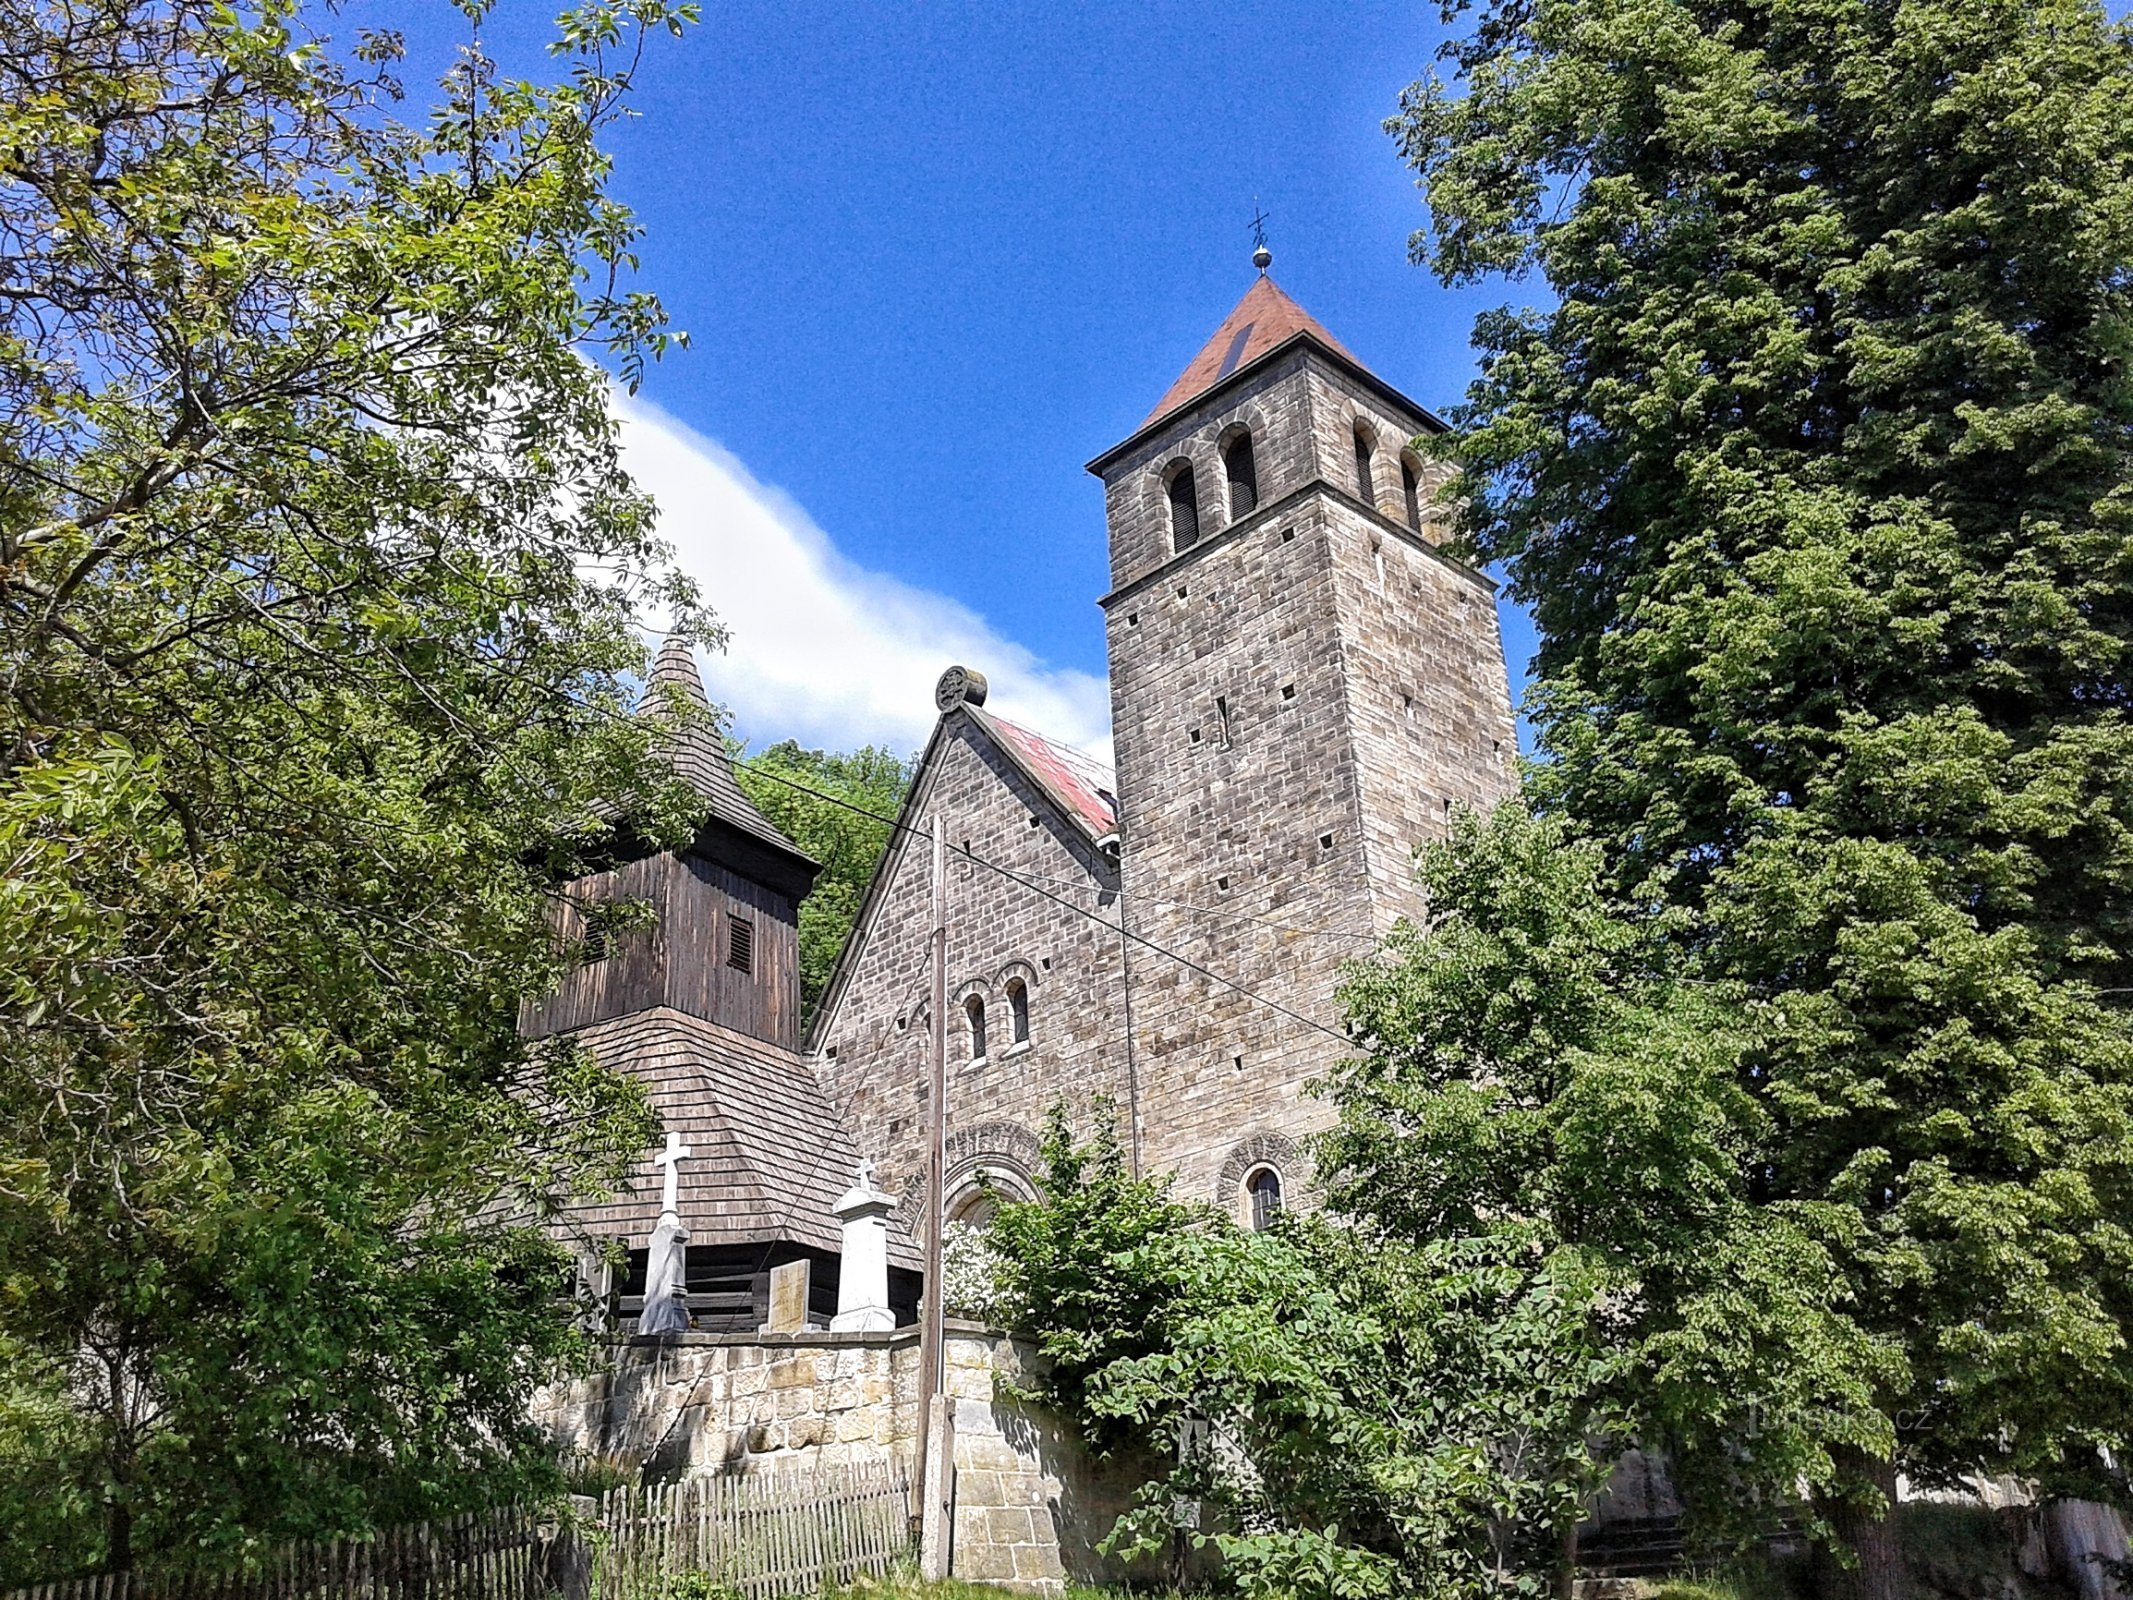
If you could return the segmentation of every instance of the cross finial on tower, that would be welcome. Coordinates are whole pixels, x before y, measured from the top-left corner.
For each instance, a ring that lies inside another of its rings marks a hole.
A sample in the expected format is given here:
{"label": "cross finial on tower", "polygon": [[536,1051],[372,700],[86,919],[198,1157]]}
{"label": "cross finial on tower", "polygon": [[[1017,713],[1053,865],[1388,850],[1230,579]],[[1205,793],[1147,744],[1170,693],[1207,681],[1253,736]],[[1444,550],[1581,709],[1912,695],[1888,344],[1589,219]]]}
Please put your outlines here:
{"label": "cross finial on tower", "polygon": [[1271,264],[1272,256],[1266,242],[1265,224],[1269,219],[1255,198],[1255,213],[1251,221],[1255,246],[1252,258],[1254,266],[1264,273]]}
{"label": "cross finial on tower", "polygon": [[872,1180],[875,1164],[871,1160],[863,1159],[857,1165],[857,1186],[863,1188],[873,1188]]}

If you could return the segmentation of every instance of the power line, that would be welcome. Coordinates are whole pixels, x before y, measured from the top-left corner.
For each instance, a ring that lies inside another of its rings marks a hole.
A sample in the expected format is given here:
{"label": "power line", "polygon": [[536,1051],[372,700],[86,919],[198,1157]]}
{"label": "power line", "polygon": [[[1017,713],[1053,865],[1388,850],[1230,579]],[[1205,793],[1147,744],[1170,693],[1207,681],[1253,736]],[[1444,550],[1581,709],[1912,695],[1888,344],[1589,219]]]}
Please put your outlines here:
{"label": "power line", "polygon": [[[1331,938],[1377,943],[1377,934],[1294,925],[1242,911],[1213,907],[1139,893],[1133,897],[1140,903],[1190,911],[1211,917],[1252,923],[1297,936]],[[905,832],[920,832],[886,814],[809,786],[782,774],[751,765],[745,769],[753,776],[766,778],[802,793],[821,799]],[[1038,880],[1070,887],[1080,887],[1075,881],[1042,874],[1030,875]],[[983,865],[995,865],[966,851]]]}
{"label": "power line", "polygon": [[[1292,1020],[1352,1047],[1354,1042],[1348,1036],[1220,974],[1195,961],[1103,917],[1091,910],[1046,890],[1039,884],[962,846],[956,851],[973,864],[983,867],[1106,928],[1117,928],[1126,938]],[[900,832],[931,838],[928,834],[897,819],[777,773],[750,766],[750,774],[769,778],[794,790],[881,822]],[[1292,929],[1298,933],[1325,932],[1321,930]]]}
{"label": "power line", "polygon": [[[1247,922],[1299,936],[1344,939],[1375,944],[1378,938],[1375,934],[1333,929],[1312,928],[1289,924],[1244,912],[1206,906],[1137,893],[1134,898],[1141,903],[1186,910],[1217,918]],[[1043,874],[1030,874],[1038,880],[1070,887],[1079,887],[1074,881]]]}
{"label": "power line", "polygon": [[[1346,1035],[1275,1001],[1137,933],[1121,929],[1126,938],[1265,1006],[1278,1013],[1352,1047],[1354,1042]],[[986,860],[966,850],[962,852],[966,858],[1030,890],[1107,928],[1118,926],[1097,914],[1045,889],[1005,867]]]}

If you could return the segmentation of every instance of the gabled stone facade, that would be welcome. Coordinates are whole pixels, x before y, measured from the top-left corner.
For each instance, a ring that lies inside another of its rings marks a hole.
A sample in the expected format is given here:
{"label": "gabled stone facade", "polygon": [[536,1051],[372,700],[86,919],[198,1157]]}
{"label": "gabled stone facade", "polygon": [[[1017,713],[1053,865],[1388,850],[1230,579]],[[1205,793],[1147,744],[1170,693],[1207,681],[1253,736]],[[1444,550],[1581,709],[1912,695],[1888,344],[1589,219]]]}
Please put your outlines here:
{"label": "gabled stone facade", "polygon": [[[814,1052],[828,1095],[840,1109],[847,1137],[882,1161],[881,1180],[913,1215],[922,1195],[930,1053],[931,834],[936,818],[946,818],[951,856],[948,877],[948,1100],[951,1137],[946,1183],[951,1213],[972,1202],[981,1170],[1007,1191],[1027,1193],[1045,1109],[1063,1091],[1083,1100],[1098,1092],[1128,1106],[1120,942],[1116,928],[1118,881],[1107,795],[1086,784],[1066,798],[1028,758],[1032,736],[965,704],[942,716],[825,1005]],[[982,1055],[973,1048],[971,1002],[983,1007],[986,1041]],[[1015,985],[1020,985],[1028,1037],[1016,1039]]]}

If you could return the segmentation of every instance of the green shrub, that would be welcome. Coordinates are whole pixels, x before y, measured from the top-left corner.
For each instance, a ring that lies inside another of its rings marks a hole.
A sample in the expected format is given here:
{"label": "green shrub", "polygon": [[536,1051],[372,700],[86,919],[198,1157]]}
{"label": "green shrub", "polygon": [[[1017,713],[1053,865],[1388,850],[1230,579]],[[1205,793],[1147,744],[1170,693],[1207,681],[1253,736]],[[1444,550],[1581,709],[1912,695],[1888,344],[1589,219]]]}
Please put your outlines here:
{"label": "green shrub", "polygon": [[660,1600],[743,1600],[740,1590],[732,1585],[715,1580],[710,1574],[702,1572],[687,1572],[671,1578],[660,1592]]}

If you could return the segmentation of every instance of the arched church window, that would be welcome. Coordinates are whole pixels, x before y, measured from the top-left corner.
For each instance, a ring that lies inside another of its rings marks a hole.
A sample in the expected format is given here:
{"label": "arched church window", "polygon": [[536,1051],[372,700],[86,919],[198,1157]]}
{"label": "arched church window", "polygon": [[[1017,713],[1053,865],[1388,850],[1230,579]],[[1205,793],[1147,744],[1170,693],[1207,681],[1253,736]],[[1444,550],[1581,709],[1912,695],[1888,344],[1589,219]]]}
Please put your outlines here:
{"label": "arched church window", "polygon": [[1366,505],[1375,505],[1373,462],[1375,439],[1364,425],[1358,424],[1353,434],[1358,495]]}
{"label": "arched church window", "polygon": [[1006,994],[1010,1009],[1011,1029],[1011,1043],[1018,1045],[1027,1043],[1029,1039],[1029,1012],[1027,986],[1021,978],[1009,980],[1006,986]]}
{"label": "arched church window", "polygon": [[982,996],[972,995],[964,1002],[969,1032],[969,1059],[973,1062],[983,1061],[987,1054],[987,1031],[985,1005]]}
{"label": "arched church window", "polygon": [[1273,1168],[1261,1166],[1247,1177],[1246,1190],[1250,1205],[1250,1220],[1253,1231],[1266,1231],[1283,1208],[1283,1194],[1280,1176]]}
{"label": "arched church window", "polygon": [[1181,462],[1171,472],[1166,482],[1174,550],[1181,553],[1197,543],[1200,536],[1199,516],[1195,481],[1191,464]]}
{"label": "arched church window", "polygon": [[1422,529],[1421,495],[1420,477],[1413,459],[1403,455],[1401,463],[1403,492],[1406,517],[1411,528],[1418,532]]}
{"label": "arched church window", "polygon": [[1241,518],[1255,510],[1258,502],[1258,491],[1253,443],[1249,432],[1240,432],[1223,450],[1223,459],[1230,500],[1230,515],[1233,520]]}

